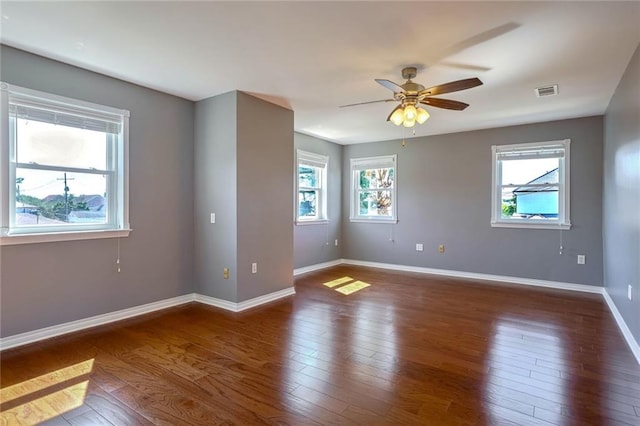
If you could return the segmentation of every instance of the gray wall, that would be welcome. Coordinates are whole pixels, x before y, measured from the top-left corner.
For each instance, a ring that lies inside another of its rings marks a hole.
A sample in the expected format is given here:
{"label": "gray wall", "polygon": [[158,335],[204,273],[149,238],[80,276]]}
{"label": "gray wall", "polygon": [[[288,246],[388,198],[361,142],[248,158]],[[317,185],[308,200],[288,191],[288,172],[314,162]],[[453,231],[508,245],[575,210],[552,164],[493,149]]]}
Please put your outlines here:
{"label": "gray wall", "polygon": [[130,222],[133,230],[128,238],[121,238],[121,273],[116,272],[117,239],[111,239],[3,246],[0,255],[1,303],[0,336],[7,336],[144,304],[192,292],[193,266],[193,103],[185,100],[44,58],[5,46],[0,46],[0,79],[11,84],[124,109],[130,110]]}
{"label": "gray wall", "polygon": [[[238,302],[284,289],[293,287],[293,230],[291,225],[293,220],[293,164],[294,152],[293,111],[281,107],[238,91],[237,185],[238,235]],[[251,274],[252,262],[258,263],[258,274]]]}
{"label": "gray wall", "polygon": [[[349,218],[350,180],[343,178],[343,258],[460,271],[603,286],[602,257],[602,161],[603,117],[584,118],[411,139],[402,148],[400,141],[393,141],[345,146],[343,153],[343,176],[349,176],[349,158],[397,153],[398,224],[350,223]],[[511,229],[490,227],[491,183],[491,145],[546,141],[571,138],[571,229],[562,233],[564,254],[559,254],[560,230]],[[577,254],[586,254],[586,265],[577,265]],[[415,251],[415,243],[424,243],[424,252]],[[445,254],[438,254],[438,244],[445,244]]]}
{"label": "gray wall", "polygon": [[[116,239],[5,246],[0,249],[1,285],[0,336],[7,336],[194,292],[232,301],[241,301],[292,286],[291,269],[343,258],[594,285],[605,284],[636,338],[640,341],[640,206],[638,164],[640,156],[640,55],[637,50],[604,118],[594,117],[413,139],[403,149],[398,141],[342,146],[293,132],[293,112],[236,91],[194,104],[185,100],[0,45],[0,80],[17,85],[130,110],[130,220],[133,232],[121,241],[121,274],[115,271]],[[490,228],[491,145],[562,139],[571,137],[571,230],[563,232],[564,255],[559,255],[560,231]],[[398,153],[398,225],[349,223],[349,158]],[[329,156],[329,225],[293,226],[294,147]],[[626,285],[634,285],[634,303],[626,300]],[[576,265],[576,254],[586,254],[587,265]],[[222,280],[222,267],[231,267],[231,279]],[[250,262],[258,262],[258,275],[250,274]],[[425,252],[415,252],[415,243],[424,243]],[[209,213],[216,212],[216,225],[209,224]],[[604,192],[602,181],[603,132],[604,136]],[[437,253],[437,244],[446,244],[445,254]],[[603,271],[603,228],[606,276]],[[281,187],[283,191],[263,191]]]}
{"label": "gray wall", "polygon": [[[603,203],[604,217],[603,226],[605,287],[634,335],[636,342],[640,342],[640,45],[631,60],[606,112],[604,123],[604,196]],[[633,286],[633,301],[629,301],[627,297],[628,284]]]}
{"label": "gray wall", "polygon": [[[337,144],[299,133],[294,133],[294,144],[296,149],[327,156],[329,156],[327,186],[327,211],[329,223],[322,224],[294,225],[294,268],[300,268],[306,266],[314,265],[342,258],[341,231],[342,195],[342,146]],[[336,238],[339,245],[335,246]]]}
{"label": "gray wall", "polygon": [[[195,213],[194,220],[195,270],[196,292],[205,295],[235,302],[237,298],[237,185],[236,179],[237,167],[237,151],[236,147],[237,133],[237,96],[235,91],[197,102],[195,110],[195,162],[194,173]],[[223,267],[230,268],[229,280],[223,279]],[[210,213],[216,214],[216,224],[210,224]]]}
{"label": "gray wall", "polygon": [[[232,302],[240,302],[293,286],[293,231],[291,226],[293,219],[293,112],[241,92],[235,91],[196,103],[195,166],[195,260],[196,292]],[[230,268],[230,279],[223,279],[223,267]],[[251,274],[251,263],[258,263],[258,274]],[[216,224],[210,224],[210,213],[216,213]]]}

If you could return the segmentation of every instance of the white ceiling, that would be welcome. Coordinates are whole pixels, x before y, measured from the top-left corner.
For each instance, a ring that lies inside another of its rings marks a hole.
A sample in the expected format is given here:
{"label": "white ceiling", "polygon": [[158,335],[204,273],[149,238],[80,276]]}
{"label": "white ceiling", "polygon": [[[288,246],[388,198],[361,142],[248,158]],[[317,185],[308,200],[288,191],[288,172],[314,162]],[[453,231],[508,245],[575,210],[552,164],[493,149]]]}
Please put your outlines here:
{"label": "white ceiling", "polygon": [[[388,79],[402,85],[401,69],[409,64],[419,66],[417,81],[427,87],[459,79],[478,77],[484,82],[483,86],[442,96],[471,104],[464,112],[430,108],[431,119],[415,128],[415,137],[592,115],[603,114],[632,54],[640,42],[640,2],[310,2],[15,2],[1,1],[1,42],[15,47],[195,101],[234,90],[243,90],[294,110],[296,131],[344,144],[412,137],[412,132],[385,121],[394,104],[387,102],[340,109],[340,105],[391,98],[393,93],[374,82],[375,78]],[[560,95],[537,99],[533,88],[558,83]]]}

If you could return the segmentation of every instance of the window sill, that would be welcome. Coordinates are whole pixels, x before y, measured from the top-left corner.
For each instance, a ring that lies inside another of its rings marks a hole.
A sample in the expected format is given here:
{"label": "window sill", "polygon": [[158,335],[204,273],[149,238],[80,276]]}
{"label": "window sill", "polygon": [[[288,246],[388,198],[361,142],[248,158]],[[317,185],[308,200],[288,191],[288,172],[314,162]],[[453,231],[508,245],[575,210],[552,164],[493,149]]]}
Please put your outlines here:
{"label": "window sill", "polygon": [[379,223],[390,224],[394,224],[398,223],[398,220],[394,218],[383,219],[361,218],[350,218],[350,222],[363,223]]}
{"label": "window sill", "polygon": [[538,222],[534,223],[512,222],[492,222],[491,227],[509,228],[534,229],[544,229],[563,230],[567,230],[571,228],[571,223],[544,223]]}
{"label": "window sill", "polygon": [[116,230],[103,230],[83,231],[65,232],[21,234],[7,235],[0,237],[0,246],[38,243],[44,243],[66,241],[98,239],[113,238],[128,237],[132,229],[120,229]]}
{"label": "window sill", "polygon": [[330,220],[324,219],[320,219],[322,220],[299,220],[294,223],[298,226],[315,225],[328,224]]}

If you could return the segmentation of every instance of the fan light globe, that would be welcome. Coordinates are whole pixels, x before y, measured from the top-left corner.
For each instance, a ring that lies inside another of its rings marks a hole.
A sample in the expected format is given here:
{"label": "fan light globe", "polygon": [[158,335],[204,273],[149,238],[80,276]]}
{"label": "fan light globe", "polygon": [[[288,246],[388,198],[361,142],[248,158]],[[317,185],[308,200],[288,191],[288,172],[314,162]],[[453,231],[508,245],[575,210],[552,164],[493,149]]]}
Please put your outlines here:
{"label": "fan light globe", "polygon": [[402,108],[397,108],[392,114],[389,119],[393,124],[397,126],[401,125],[404,119],[404,114]]}
{"label": "fan light globe", "polygon": [[424,109],[420,107],[418,108],[417,109],[417,113],[416,120],[419,124],[423,124],[430,116],[428,112]]}
{"label": "fan light globe", "polygon": [[[411,105],[407,105],[404,109],[404,120],[407,121],[415,121],[417,114],[417,112],[415,106]],[[410,126],[405,126],[408,127],[412,127]]]}
{"label": "fan light globe", "polygon": [[414,126],[416,122],[416,120],[415,119],[409,120],[405,119],[403,123],[404,127],[405,127],[409,128]]}

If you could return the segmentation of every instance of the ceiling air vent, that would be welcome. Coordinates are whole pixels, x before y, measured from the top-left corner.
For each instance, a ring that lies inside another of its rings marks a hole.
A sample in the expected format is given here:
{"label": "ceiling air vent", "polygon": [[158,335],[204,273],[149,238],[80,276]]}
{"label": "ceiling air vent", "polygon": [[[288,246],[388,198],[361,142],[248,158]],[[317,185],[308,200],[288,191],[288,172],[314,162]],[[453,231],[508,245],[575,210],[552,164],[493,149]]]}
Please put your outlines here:
{"label": "ceiling air vent", "polygon": [[558,85],[552,85],[550,86],[540,87],[535,89],[535,92],[537,97],[541,97],[557,95],[558,93]]}

